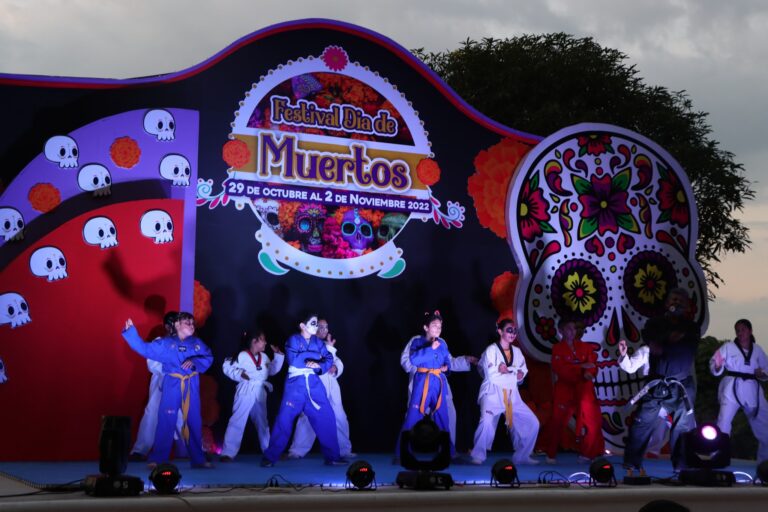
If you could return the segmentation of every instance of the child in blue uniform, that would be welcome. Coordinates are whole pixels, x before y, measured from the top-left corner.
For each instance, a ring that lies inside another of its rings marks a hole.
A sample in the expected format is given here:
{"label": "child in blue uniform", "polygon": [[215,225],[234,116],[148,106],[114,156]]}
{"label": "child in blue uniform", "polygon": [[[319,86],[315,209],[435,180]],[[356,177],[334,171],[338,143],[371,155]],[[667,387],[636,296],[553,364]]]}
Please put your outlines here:
{"label": "child in blue uniform", "polygon": [[132,349],[144,357],[162,363],[164,376],[162,386],[162,396],[158,411],[158,418],[155,436],[155,443],[149,458],[151,467],[169,459],[177,418],[177,413],[180,408],[184,419],[183,435],[192,467],[212,467],[206,460],[202,447],[202,423],[200,409],[199,379],[198,374],[206,371],[214,361],[211,351],[199,338],[194,336],[195,329],[193,316],[186,312],[180,312],[174,324],[176,334],[163,337],[147,343],[139,335],[130,318],[126,322],[123,337]]}
{"label": "child in blue uniform", "polygon": [[333,365],[333,356],[327,349],[324,342],[316,336],[318,328],[318,316],[313,314],[308,316],[299,324],[300,332],[291,336],[286,343],[285,350],[286,360],[289,367],[282,402],[270,438],[270,442],[260,465],[270,468],[278,460],[288,444],[297,416],[303,412],[309,421],[317,436],[326,465],[344,465],[348,462],[340,457],[334,413],[319,375],[328,372]]}
{"label": "child in blue uniform", "polygon": [[[442,430],[450,433],[449,418],[444,396],[447,388],[446,373],[450,367],[451,359],[447,344],[440,336],[442,328],[442,318],[439,312],[426,313],[423,325],[425,335],[412,339],[410,349],[410,362],[416,369],[413,379],[413,386],[404,423],[401,432],[411,430],[414,425],[426,415],[430,415],[437,426]],[[455,455],[455,447],[451,442],[451,456]]]}

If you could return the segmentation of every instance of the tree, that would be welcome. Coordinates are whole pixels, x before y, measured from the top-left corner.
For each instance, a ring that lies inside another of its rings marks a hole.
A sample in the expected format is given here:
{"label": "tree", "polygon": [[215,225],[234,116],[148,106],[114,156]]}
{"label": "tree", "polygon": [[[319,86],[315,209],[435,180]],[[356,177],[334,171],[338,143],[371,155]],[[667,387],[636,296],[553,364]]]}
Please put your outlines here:
{"label": "tree", "polygon": [[567,126],[582,122],[604,122],[631,129],[657,142],[678,160],[690,177],[696,198],[700,222],[697,257],[710,284],[717,288],[722,279],[712,267],[726,252],[744,252],[749,246],[748,229],[734,216],[754,194],[741,163],[734,162],[734,155],[719,148],[718,142],[711,139],[711,128],[707,123],[707,113],[693,110],[692,102],[685,91],[672,92],[661,86],[650,86],[644,83],[634,66],[626,64],[627,56],[618,50],[602,47],[591,38],[576,38],[563,33],[528,35],[503,40],[487,38],[479,42],[468,39],[457,50],[433,53],[418,49],[413,52],[438,74],[467,102],[493,119],[516,129],[545,136]]}

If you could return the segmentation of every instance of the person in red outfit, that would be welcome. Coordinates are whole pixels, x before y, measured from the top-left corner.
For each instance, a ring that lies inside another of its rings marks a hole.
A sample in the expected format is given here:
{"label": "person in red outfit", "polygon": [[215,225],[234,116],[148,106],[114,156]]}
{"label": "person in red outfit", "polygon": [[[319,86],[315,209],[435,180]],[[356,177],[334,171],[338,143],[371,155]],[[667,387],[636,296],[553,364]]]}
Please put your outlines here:
{"label": "person in red outfit", "polygon": [[596,399],[593,381],[597,374],[597,354],[591,345],[580,340],[578,335],[579,329],[575,321],[562,319],[558,326],[562,339],[553,347],[551,365],[556,381],[554,387],[553,412],[545,433],[545,449],[548,463],[556,463],[556,456],[559,443],[568,422],[575,414],[576,424],[576,436],[580,462],[586,462],[604,454],[605,447],[602,431],[602,420],[601,411]]}

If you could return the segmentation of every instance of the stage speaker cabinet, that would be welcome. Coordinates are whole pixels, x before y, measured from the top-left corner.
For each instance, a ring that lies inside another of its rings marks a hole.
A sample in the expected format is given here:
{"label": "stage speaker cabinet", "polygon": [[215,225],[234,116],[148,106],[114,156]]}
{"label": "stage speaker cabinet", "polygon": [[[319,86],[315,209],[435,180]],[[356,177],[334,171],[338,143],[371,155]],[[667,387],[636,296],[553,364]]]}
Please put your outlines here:
{"label": "stage speaker cabinet", "polygon": [[143,480],[137,477],[128,475],[121,475],[111,476],[99,474],[86,476],[84,487],[86,494],[97,497],[137,496],[144,490],[144,484]]}
{"label": "stage speaker cabinet", "polygon": [[449,489],[455,484],[450,473],[445,473],[430,471],[402,471],[397,474],[396,483],[400,488],[408,488],[416,490],[432,490],[440,488]]}
{"label": "stage speaker cabinet", "polygon": [[702,468],[700,469],[684,469],[680,471],[679,478],[680,482],[687,485],[710,487],[731,487],[735,482],[735,477],[733,473],[729,471]]}

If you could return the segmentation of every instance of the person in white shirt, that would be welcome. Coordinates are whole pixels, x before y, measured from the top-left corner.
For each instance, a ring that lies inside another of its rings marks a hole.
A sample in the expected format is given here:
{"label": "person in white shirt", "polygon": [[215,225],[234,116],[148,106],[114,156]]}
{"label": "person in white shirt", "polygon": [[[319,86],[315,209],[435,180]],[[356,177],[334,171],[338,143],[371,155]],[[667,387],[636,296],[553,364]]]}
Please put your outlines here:
{"label": "person in white shirt", "polygon": [[[348,419],[343,407],[340,388],[338,381],[344,370],[343,362],[338,356],[337,348],[335,347],[336,339],[330,334],[327,319],[318,319],[317,337],[325,342],[326,348],[333,356],[333,365],[328,372],[319,376],[327,392],[327,396],[335,415],[340,454],[342,458],[348,459],[357,456],[353,453],[350,439]],[[316,436],[307,417],[302,413],[297,420],[293,440],[288,453],[288,458],[302,458],[310,451],[314,443]]]}
{"label": "person in white shirt", "polygon": [[736,338],[732,341],[723,344],[713,355],[709,362],[712,375],[723,376],[718,389],[720,408],[717,423],[718,427],[723,433],[730,434],[732,421],[739,409],[743,410],[759,444],[758,448],[757,461],[768,460],[768,406],[760,381],[768,380],[768,360],[764,351],[755,341],[752,331],[752,325],[749,320],[741,319],[735,323]]}
{"label": "person in white shirt", "polygon": [[521,398],[518,388],[519,383],[523,381],[528,371],[525,359],[520,349],[512,345],[517,336],[518,330],[512,319],[502,319],[497,325],[498,341],[488,346],[481,357],[477,367],[483,370],[484,379],[479,390],[478,402],[480,406],[480,421],[474,437],[474,446],[470,453],[472,464],[482,464],[492,446],[500,416],[504,415],[506,425],[514,448],[513,463],[518,464],[539,464],[531,455],[536,442],[540,424],[536,416]]}
{"label": "person in white shirt", "polygon": [[268,377],[277,374],[283,366],[284,355],[277,345],[271,345],[275,360],[271,360],[265,352],[267,343],[264,332],[257,330],[243,333],[242,349],[235,357],[226,359],[223,365],[223,371],[226,376],[238,383],[233,404],[233,412],[227,427],[220,456],[220,462],[230,462],[239,452],[245,427],[249,416],[256,428],[262,453],[269,447],[270,433],[267,412],[267,391],[272,391],[272,385],[267,381]]}

